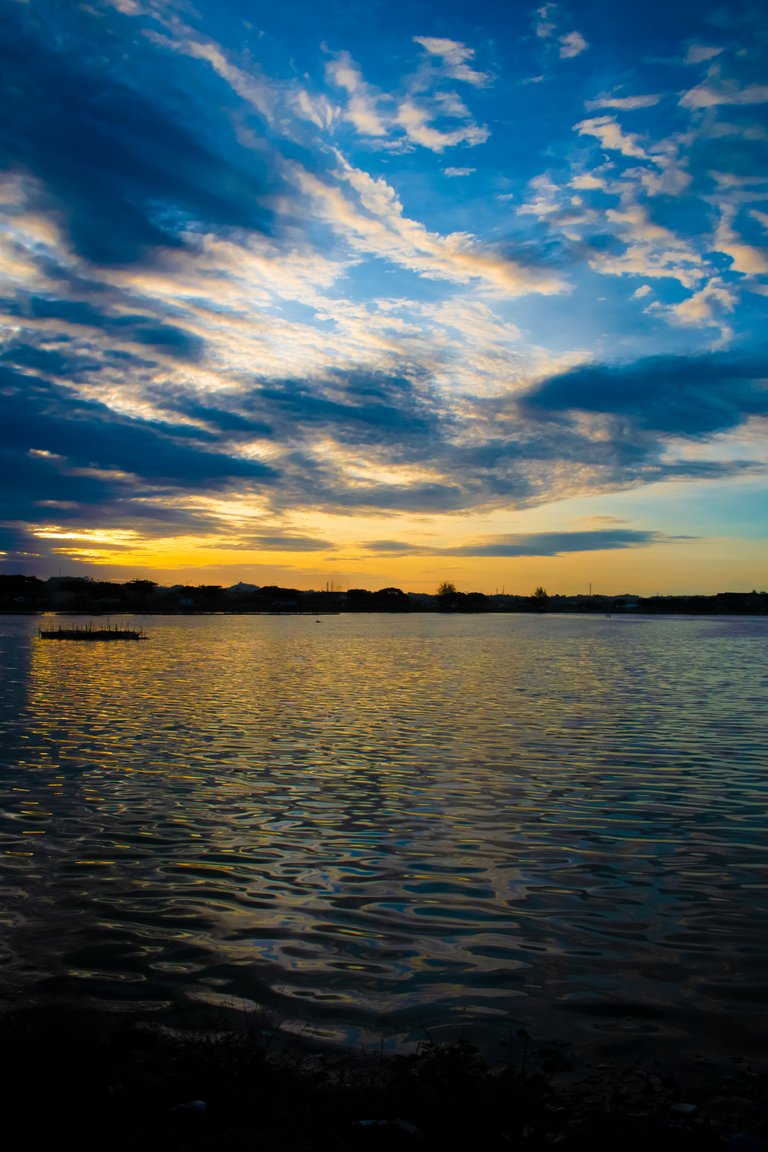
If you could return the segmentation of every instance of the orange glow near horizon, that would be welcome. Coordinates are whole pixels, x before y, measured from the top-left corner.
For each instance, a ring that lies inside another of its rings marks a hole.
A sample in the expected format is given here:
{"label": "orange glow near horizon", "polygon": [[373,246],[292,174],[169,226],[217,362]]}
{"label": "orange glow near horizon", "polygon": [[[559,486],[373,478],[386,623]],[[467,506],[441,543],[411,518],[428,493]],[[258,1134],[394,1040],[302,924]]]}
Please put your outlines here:
{"label": "orange glow near horizon", "polygon": [[[150,578],[161,584],[275,584],[303,589],[324,588],[330,583],[337,589],[397,586],[406,591],[431,593],[446,579],[462,590],[527,594],[541,584],[552,594],[596,593],[607,594],[712,594],[719,591],[749,591],[762,588],[760,574],[765,572],[765,549],[761,542],[747,542],[737,547],[725,541],[703,543],[693,542],[545,557],[484,558],[455,556],[409,556],[390,558],[361,554],[340,560],[329,555],[238,550],[234,559],[232,551],[208,547],[161,553],[87,549],[59,551],[59,555],[93,566],[88,573],[96,578],[126,581],[135,578]],[[84,574],[63,569],[67,575]]]}

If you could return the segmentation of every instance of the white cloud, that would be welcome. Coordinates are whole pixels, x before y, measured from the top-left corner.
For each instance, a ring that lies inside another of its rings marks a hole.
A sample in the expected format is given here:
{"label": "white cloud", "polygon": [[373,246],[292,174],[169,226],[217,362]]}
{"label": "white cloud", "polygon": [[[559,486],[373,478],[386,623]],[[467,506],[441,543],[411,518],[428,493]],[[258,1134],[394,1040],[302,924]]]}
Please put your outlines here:
{"label": "white cloud", "polygon": [[763,201],[768,195],[768,175],[744,176],[737,174],[713,170],[708,174],[717,182],[719,194],[726,191],[730,200],[754,200]]}
{"label": "white cloud", "polygon": [[751,84],[741,89],[735,81],[716,78],[712,81],[707,81],[685,92],[679,102],[682,107],[697,109],[728,105],[754,105],[768,102],[768,84]]}
{"label": "white cloud", "polygon": [[443,171],[446,176],[451,177],[461,177],[468,176],[476,172],[476,169],[471,167],[446,167]]}
{"label": "white cloud", "polygon": [[573,188],[581,190],[596,190],[607,191],[609,186],[607,181],[598,177],[591,173],[586,173],[575,176],[570,183]]}
{"label": "white cloud", "polygon": [[638,276],[648,279],[674,279],[690,290],[697,290],[706,274],[705,264],[693,245],[670,230],[652,221],[645,205],[632,201],[628,194],[620,209],[609,209],[605,214],[606,221],[612,226],[615,235],[626,247],[619,255],[603,252],[595,253],[590,260],[590,266],[601,274]]}
{"label": "white cloud", "polygon": [[764,249],[757,248],[744,242],[732,227],[735,211],[731,208],[723,208],[720,223],[717,230],[714,245],[715,249],[731,258],[733,271],[748,275],[762,275],[768,273],[768,255]]}
{"label": "white cloud", "polygon": [[342,111],[323,95],[312,95],[302,88],[295,96],[295,110],[300,117],[310,122],[323,131],[331,131],[340,116]]}
{"label": "white cloud", "polygon": [[378,106],[379,96],[365,81],[359,69],[347,52],[341,52],[326,64],[326,75],[330,82],[347,92],[349,98],[346,106],[345,117],[361,135],[376,137],[386,136],[388,130]]}
{"label": "white cloud", "polygon": [[557,3],[547,3],[535,10],[534,30],[537,38],[548,41],[557,36],[558,54],[561,59],[573,58],[579,55],[589,47],[587,40],[579,30],[563,31],[563,19]]}
{"label": "white cloud", "polygon": [[604,96],[596,99],[585,101],[585,107],[589,110],[595,110],[601,108],[614,108],[624,110],[633,110],[651,107],[657,105],[662,98],[660,94],[650,94],[646,95],[625,97],[609,96]]}
{"label": "white cloud", "polygon": [[409,96],[401,104],[397,112],[397,122],[405,131],[408,139],[435,152],[443,152],[446,148],[462,144],[473,146],[484,143],[490,134],[487,128],[472,121],[462,124],[450,131],[444,131],[431,126],[432,111],[422,104],[418,104]]}
{"label": "white cloud", "polygon": [[768,140],[768,129],[761,124],[753,122],[749,123],[745,122],[735,123],[722,120],[712,120],[701,129],[701,135],[714,139],[731,136],[737,136],[744,140],[763,141]]}
{"label": "white cloud", "polygon": [[647,159],[647,153],[639,144],[637,135],[624,133],[614,117],[604,116],[585,120],[578,123],[573,127],[581,135],[589,135],[598,139],[604,148],[617,151],[626,156],[636,158]]}
{"label": "white cloud", "polygon": [[641,286],[633,292],[633,297],[639,299],[643,298],[652,293],[652,288],[646,284]]}
{"label": "white cloud", "polygon": [[547,173],[533,178],[528,184],[532,192],[532,196],[517,209],[519,215],[534,215],[539,219],[543,219],[561,211],[561,189],[551,178]]}
{"label": "white cloud", "polygon": [[664,309],[675,324],[691,327],[720,327],[724,337],[730,336],[730,329],[723,322],[723,314],[732,312],[736,302],[735,294],[718,280],[713,280],[682,302]]}
{"label": "white cloud", "polygon": [[254,73],[244,71],[231,63],[216,43],[190,40],[174,40],[152,33],[148,33],[150,39],[181,54],[207,62],[214,71],[244,100],[260,113],[267,122],[272,122],[275,108],[275,89],[264,78]]}
{"label": "white cloud", "polygon": [[556,30],[556,21],[557,5],[553,3],[545,4],[536,10],[537,19],[535,25],[535,31],[538,38],[545,39],[550,38]]}
{"label": "white cloud", "polygon": [[444,38],[414,36],[414,41],[422,46],[428,54],[442,59],[444,68],[447,75],[456,80],[465,82],[477,87],[482,87],[488,84],[492,78],[487,73],[471,68],[467,62],[473,59],[476,52],[460,42]]}
{"label": "white cloud", "polygon": [[723,50],[721,47],[711,46],[699,43],[693,43],[688,48],[684,60],[684,64],[696,64],[705,62],[721,54]]}
{"label": "white cloud", "polygon": [[560,57],[564,59],[573,58],[579,55],[588,48],[588,44],[584,36],[579,32],[574,30],[564,35],[559,38],[560,50]]}
{"label": "white cloud", "polygon": [[559,276],[546,268],[522,265],[481,242],[470,233],[458,232],[445,235],[429,231],[424,225],[405,216],[395,190],[381,178],[377,179],[351,165],[339,155],[340,168],[337,175],[357,197],[357,204],[345,195],[341,188],[327,184],[297,164],[293,166],[294,179],[302,191],[311,198],[315,212],[356,250],[386,259],[428,278],[464,283],[474,282],[495,294],[517,296],[533,293],[550,294],[565,291],[567,286]]}
{"label": "white cloud", "polygon": [[[435,74],[430,72],[405,79],[405,95],[398,97],[380,92],[366,82],[359,67],[347,52],[340,52],[326,65],[326,76],[330,82],[348,94],[346,104],[340,113],[330,105],[323,105],[306,97],[298,102],[301,115],[319,125],[323,121],[333,123],[340,114],[362,135],[386,148],[402,148],[414,144],[438,153],[458,145],[475,146],[486,141],[489,134],[487,127],[476,123],[471,113],[455,91],[434,90]],[[436,46],[453,61],[451,75],[461,70],[460,63],[471,51],[454,41],[426,40],[436,52]],[[446,126],[444,121],[454,121],[454,126]],[[437,120],[442,122],[440,127],[434,126]]]}
{"label": "white cloud", "polygon": [[673,156],[665,157],[656,153],[652,158],[656,167],[652,169],[644,169],[639,172],[639,181],[648,196],[663,195],[675,196],[683,192],[692,183],[692,177],[685,167],[684,162]]}

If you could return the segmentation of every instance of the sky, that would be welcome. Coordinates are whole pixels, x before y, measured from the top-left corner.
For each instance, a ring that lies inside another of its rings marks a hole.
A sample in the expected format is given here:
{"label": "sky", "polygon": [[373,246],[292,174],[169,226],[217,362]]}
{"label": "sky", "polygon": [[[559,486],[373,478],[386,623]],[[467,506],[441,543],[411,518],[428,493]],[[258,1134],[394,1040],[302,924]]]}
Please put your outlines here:
{"label": "sky", "polygon": [[463,590],[671,593],[766,588],[767,561],[768,33],[762,5],[656,0],[631,5],[595,0],[537,4],[480,0],[269,0],[0,0],[0,306],[3,312],[0,393],[0,571],[174,583],[433,590],[445,579]]}

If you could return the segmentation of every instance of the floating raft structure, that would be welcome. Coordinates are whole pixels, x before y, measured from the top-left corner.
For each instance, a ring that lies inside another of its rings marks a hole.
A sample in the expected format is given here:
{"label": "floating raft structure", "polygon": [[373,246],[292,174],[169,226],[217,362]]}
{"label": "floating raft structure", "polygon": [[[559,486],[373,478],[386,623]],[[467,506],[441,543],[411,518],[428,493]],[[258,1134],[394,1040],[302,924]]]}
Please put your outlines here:
{"label": "floating raft structure", "polygon": [[131,640],[135,641],[148,639],[142,630],[114,627],[110,625],[98,626],[89,625],[67,628],[60,626],[48,629],[40,627],[38,633],[41,639],[69,640],[80,641],[108,641]]}

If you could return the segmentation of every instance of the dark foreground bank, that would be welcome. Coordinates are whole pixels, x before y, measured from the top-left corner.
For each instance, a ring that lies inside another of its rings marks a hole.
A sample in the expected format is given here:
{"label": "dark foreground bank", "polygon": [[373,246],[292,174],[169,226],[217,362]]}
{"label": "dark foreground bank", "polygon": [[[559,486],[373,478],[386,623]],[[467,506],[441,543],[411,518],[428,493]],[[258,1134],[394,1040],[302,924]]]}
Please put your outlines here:
{"label": "dark foreground bank", "polygon": [[4,1126],[35,1145],[52,1138],[76,1149],[257,1150],[265,1152],[361,1152],[368,1150],[539,1149],[644,1150],[763,1152],[768,1144],[768,1097],[764,1075],[739,1058],[724,1067],[702,1060],[672,1075],[660,1064],[592,1065],[557,1047],[541,1048],[523,1032],[511,1037],[502,1061],[494,1064],[466,1039],[449,1044],[426,1043],[414,1053],[382,1059],[373,1054],[316,1053],[261,1026],[232,1027],[216,1020],[194,1031],[173,1030],[129,1017],[47,1008],[0,1014],[3,1074]]}

